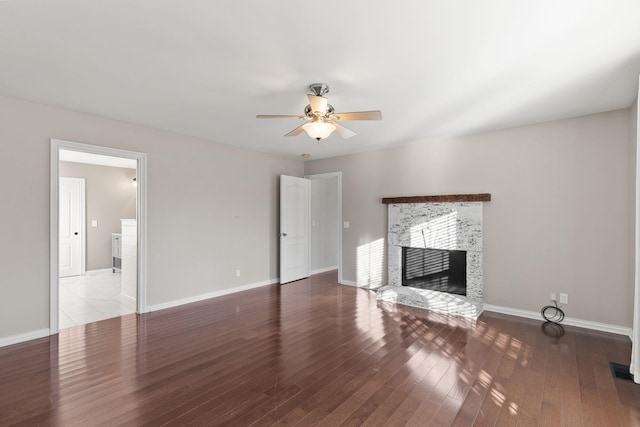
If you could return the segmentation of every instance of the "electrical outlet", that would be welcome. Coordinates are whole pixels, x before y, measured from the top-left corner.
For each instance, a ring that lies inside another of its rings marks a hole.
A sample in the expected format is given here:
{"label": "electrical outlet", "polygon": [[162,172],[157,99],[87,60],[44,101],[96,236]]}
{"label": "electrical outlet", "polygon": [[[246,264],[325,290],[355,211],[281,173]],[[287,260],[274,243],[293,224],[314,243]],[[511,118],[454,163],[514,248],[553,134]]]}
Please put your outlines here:
{"label": "electrical outlet", "polygon": [[561,293],[559,294],[560,300],[559,302],[562,304],[568,304],[568,294],[564,293]]}
{"label": "electrical outlet", "polygon": [[240,269],[237,269],[235,273],[236,277],[240,277],[241,276],[241,272]]}
{"label": "electrical outlet", "polygon": [[555,292],[551,292],[550,295],[550,300],[553,301],[557,301],[556,298],[556,294]]}

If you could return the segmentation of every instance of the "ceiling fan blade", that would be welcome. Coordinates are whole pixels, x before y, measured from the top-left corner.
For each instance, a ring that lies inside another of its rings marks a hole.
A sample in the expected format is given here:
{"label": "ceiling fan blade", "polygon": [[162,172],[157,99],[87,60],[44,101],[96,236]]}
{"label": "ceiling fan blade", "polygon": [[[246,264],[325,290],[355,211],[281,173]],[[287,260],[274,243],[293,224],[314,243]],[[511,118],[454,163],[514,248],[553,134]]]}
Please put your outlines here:
{"label": "ceiling fan blade", "polygon": [[302,119],[306,119],[306,116],[290,115],[256,115],[256,118],[291,118]]}
{"label": "ceiling fan blade", "polygon": [[301,125],[299,126],[290,132],[285,135],[285,137],[289,137],[296,136],[304,131],[303,125]]}
{"label": "ceiling fan blade", "polygon": [[307,95],[312,112],[320,112],[321,114],[325,114],[327,110],[328,101],[326,97],[311,95],[309,94]]}
{"label": "ceiling fan blade", "polygon": [[348,139],[349,138],[356,135],[356,133],[344,126],[338,123],[334,122],[331,123],[336,127],[335,132],[344,139]]}
{"label": "ceiling fan blade", "polygon": [[334,120],[347,120],[345,121],[354,120],[382,120],[382,113],[378,109],[374,111],[351,112],[343,113],[333,113]]}

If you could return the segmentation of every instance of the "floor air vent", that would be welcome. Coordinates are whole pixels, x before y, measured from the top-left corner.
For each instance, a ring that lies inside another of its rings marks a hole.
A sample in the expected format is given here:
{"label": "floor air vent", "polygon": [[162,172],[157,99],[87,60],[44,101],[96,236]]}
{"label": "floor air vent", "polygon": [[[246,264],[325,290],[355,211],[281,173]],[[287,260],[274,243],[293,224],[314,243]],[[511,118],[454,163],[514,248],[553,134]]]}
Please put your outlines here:
{"label": "floor air vent", "polygon": [[613,377],[616,378],[633,382],[633,376],[630,372],[629,366],[620,364],[614,362],[610,362],[610,366]]}

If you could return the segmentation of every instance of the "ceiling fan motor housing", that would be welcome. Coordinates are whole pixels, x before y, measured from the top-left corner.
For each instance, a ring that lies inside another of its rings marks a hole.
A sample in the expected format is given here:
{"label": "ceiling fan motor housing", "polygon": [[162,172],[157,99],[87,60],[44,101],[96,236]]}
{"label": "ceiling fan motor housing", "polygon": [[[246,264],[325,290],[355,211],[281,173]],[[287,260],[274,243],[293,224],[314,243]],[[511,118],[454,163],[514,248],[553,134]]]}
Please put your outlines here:
{"label": "ceiling fan motor housing", "polygon": [[327,84],[321,83],[314,83],[309,86],[309,88],[313,95],[319,96],[323,96],[329,92],[329,87]]}

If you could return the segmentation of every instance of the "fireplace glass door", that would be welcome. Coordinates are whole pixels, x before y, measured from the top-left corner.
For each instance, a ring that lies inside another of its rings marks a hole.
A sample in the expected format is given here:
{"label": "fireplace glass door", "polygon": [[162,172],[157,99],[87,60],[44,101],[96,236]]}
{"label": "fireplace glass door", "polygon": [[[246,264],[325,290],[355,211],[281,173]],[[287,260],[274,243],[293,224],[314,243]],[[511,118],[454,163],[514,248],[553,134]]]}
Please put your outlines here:
{"label": "fireplace glass door", "polygon": [[466,251],[456,250],[446,250],[402,247],[402,285],[417,288],[426,289],[466,296]]}

